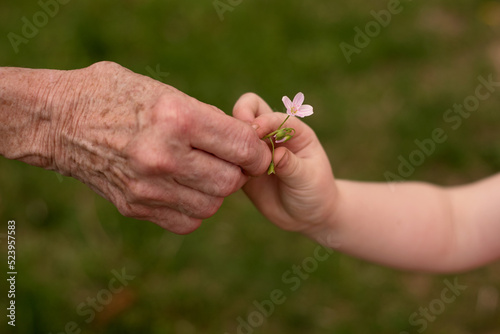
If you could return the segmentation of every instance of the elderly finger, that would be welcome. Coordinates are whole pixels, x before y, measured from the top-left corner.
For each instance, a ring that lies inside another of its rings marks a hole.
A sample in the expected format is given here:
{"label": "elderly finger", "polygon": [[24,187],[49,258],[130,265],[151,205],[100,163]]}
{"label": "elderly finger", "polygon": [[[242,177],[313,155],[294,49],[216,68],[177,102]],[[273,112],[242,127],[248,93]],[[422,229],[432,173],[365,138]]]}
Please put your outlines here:
{"label": "elderly finger", "polygon": [[191,233],[200,227],[202,219],[191,217],[183,213],[167,207],[154,207],[135,205],[133,209],[137,212],[142,212],[142,215],[132,216],[136,219],[150,221],[171,232],[182,235]]}
{"label": "elderly finger", "polygon": [[179,184],[172,178],[167,179],[157,178],[151,178],[144,180],[138,180],[130,181],[128,187],[125,192],[125,199],[128,204],[124,206],[127,211],[127,216],[140,217],[148,216],[149,212],[143,210],[142,207],[152,208],[161,207],[167,207],[191,217],[199,219],[205,219],[210,217],[217,212],[223,201],[222,197],[211,196],[188,187]]}
{"label": "elderly finger", "polygon": [[226,115],[223,115],[202,109],[197,112],[200,117],[196,118],[191,125],[189,135],[191,146],[212,154],[221,159],[239,166],[249,175],[260,175],[266,171],[270,161],[271,155],[267,146],[260,140],[255,131],[250,125],[242,121]]}
{"label": "elderly finger", "polygon": [[233,164],[218,158],[201,150],[193,149],[181,159],[181,165],[174,178],[178,183],[199,191],[208,195],[219,197],[226,197],[232,194],[241,188],[249,178],[241,172],[241,168]]}

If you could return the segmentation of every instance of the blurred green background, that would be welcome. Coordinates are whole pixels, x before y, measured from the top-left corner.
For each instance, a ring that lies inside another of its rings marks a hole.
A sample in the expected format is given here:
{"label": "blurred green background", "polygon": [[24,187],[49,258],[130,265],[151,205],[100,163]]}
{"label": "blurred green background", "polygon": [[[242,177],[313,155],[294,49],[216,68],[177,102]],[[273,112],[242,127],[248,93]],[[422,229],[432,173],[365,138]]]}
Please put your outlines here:
{"label": "blurred green background", "polygon": [[[0,3],[0,66],[69,69],[85,67],[100,60],[111,60],[146,76],[157,67],[170,75],[160,79],[192,96],[230,113],[234,103],[243,92],[252,91],[262,96],[274,110],[283,111],[281,97],[303,91],[307,102],[315,107],[315,115],[305,120],[317,133],[330,157],[336,177],[360,180],[385,181],[385,171],[397,172],[399,155],[406,158],[416,148],[414,140],[428,138],[435,127],[444,128],[449,138],[408,178],[448,185],[470,182],[500,171],[500,92],[495,92],[455,131],[442,118],[446,110],[475,92],[479,76],[500,78],[500,2],[448,0],[401,2],[402,11],[347,63],[339,45],[343,42],[354,45],[355,27],[362,29],[374,18],[370,12],[386,9],[391,0],[317,1],[281,0],[219,1],[229,7],[221,19],[212,1],[68,1],[16,54],[7,36],[10,31],[20,35],[24,16],[30,20],[43,8],[35,1],[19,0]],[[287,298],[259,327],[240,329],[240,333],[417,333],[425,328],[409,321],[411,314],[439,299],[447,279],[469,287],[427,324],[426,333],[500,333],[500,263],[461,275],[427,275],[396,271],[334,253],[293,292],[281,275],[314,254],[316,245],[301,235],[281,231],[263,218],[240,191],[226,199],[220,211],[191,236],[176,236],[150,223],[123,218],[112,205],[75,180],[2,158],[0,162],[0,233],[7,233],[7,219],[17,220],[17,327],[6,326],[4,314],[0,319],[1,333],[62,333],[70,322],[68,332],[97,333],[238,333],[238,318],[247,319],[256,309],[254,302],[269,299],[271,291],[281,289]],[[134,277],[121,292],[111,295],[106,291],[115,271],[123,271]],[[91,319],[88,297],[106,302],[96,304],[95,318]],[[1,309],[5,311],[7,287],[2,279]],[[6,239],[2,239],[2,254],[6,254]]]}

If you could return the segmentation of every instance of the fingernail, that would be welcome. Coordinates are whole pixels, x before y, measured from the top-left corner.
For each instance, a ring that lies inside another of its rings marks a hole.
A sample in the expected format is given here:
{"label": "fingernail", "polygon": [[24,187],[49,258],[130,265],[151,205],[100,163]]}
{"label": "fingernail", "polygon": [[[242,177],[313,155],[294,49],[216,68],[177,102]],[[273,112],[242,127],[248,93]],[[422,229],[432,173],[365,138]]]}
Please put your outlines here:
{"label": "fingernail", "polygon": [[257,124],[252,124],[252,128],[255,130],[257,130],[260,126]]}

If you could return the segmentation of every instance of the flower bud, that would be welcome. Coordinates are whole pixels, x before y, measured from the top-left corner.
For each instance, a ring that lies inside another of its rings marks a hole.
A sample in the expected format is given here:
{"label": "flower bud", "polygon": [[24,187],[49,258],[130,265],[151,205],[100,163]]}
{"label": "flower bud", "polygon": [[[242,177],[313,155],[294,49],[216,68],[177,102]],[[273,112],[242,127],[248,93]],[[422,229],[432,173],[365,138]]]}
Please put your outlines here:
{"label": "flower bud", "polygon": [[271,161],[271,162],[268,169],[267,173],[268,175],[275,174],[275,168],[274,170],[275,164],[274,166],[274,161]]}
{"label": "flower bud", "polygon": [[289,140],[293,137],[293,133],[296,131],[292,128],[285,128],[277,131],[277,132],[274,136],[276,144],[277,143],[281,143],[285,142]]}
{"label": "flower bud", "polygon": [[283,138],[278,140],[279,139],[275,140],[275,143],[282,143],[287,141],[291,139],[293,137],[290,135],[285,135]]}

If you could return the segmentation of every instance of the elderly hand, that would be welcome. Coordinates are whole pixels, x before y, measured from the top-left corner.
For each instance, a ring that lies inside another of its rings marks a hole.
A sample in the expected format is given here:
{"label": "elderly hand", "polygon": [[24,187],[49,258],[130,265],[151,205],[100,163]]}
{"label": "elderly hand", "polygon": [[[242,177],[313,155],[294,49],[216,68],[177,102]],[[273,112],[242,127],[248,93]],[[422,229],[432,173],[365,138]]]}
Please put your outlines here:
{"label": "elderly hand", "polygon": [[51,151],[50,165],[44,167],[78,179],[112,202],[123,215],[153,222],[170,231],[181,234],[190,233],[200,226],[201,220],[210,217],[219,209],[225,197],[239,189],[247,180],[249,175],[259,175],[265,172],[270,161],[270,151],[266,144],[262,142],[249,124],[226,115],[217,108],[200,102],[169,86],[144,76],[132,72],[114,63],[102,62],[80,70],[62,72],[39,93],[48,96],[47,107],[52,113],[53,123],[45,147]]}

